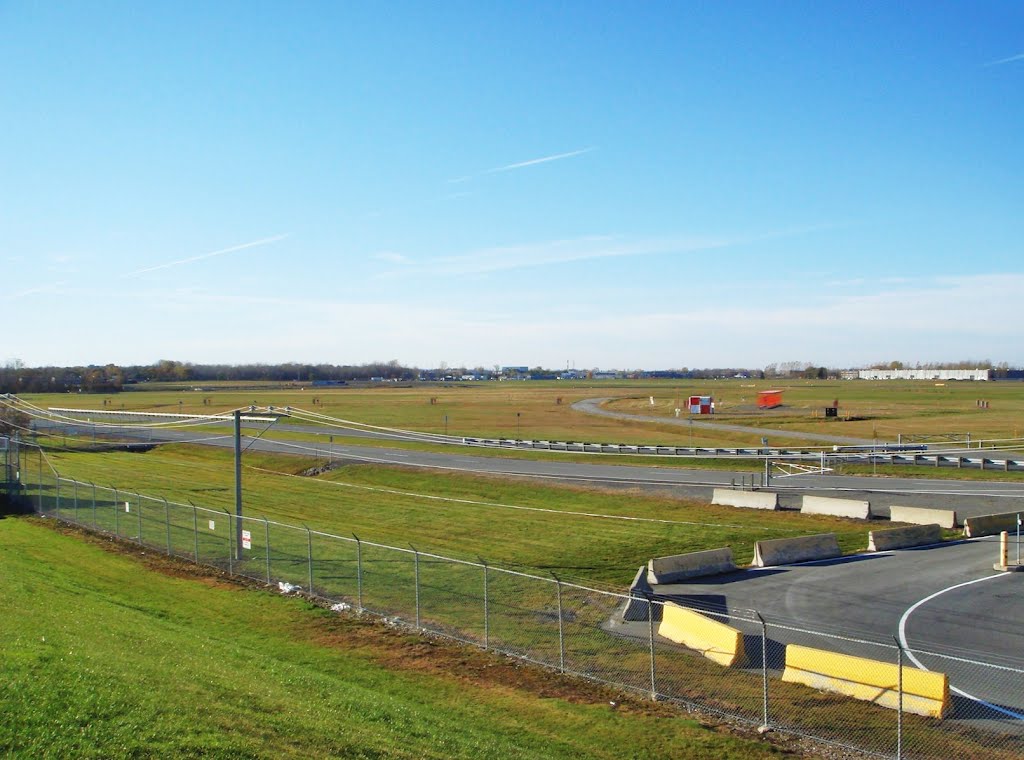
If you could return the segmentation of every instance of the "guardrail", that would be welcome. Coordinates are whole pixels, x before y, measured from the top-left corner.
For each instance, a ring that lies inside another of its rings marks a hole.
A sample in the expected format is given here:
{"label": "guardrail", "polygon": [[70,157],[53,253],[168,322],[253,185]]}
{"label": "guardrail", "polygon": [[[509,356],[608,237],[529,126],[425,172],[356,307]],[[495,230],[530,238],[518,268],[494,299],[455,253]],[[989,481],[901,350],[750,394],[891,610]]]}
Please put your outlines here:
{"label": "guardrail", "polygon": [[987,470],[1024,471],[1024,459],[999,459],[990,457],[919,453],[919,447],[902,446],[898,452],[882,446],[876,451],[864,450],[870,447],[840,447],[839,451],[831,452],[806,448],[742,447],[731,448],[719,447],[685,447],[661,445],[624,444],[585,442],[462,437],[462,444],[469,446],[491,448],[598,454],[654,456],[672,456],[698,458],[724,457],[811,460],[827,464],[850,463],[909,465]]}

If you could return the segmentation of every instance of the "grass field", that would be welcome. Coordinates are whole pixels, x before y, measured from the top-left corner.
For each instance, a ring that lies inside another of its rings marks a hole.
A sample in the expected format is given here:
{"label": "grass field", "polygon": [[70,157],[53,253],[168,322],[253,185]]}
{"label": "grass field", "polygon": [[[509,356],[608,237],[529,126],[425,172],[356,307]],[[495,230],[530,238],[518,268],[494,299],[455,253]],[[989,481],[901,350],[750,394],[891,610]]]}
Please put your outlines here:
{"label": "grass field", "polygon": [[[233,390],[217,386],[197,391],[185,386],[139,390],[109,396],[76,394],[26,395],[24,399],[37,405],[195,413],[210,413],[254,404],[295,407],[368,424],[452,435],[688,445],[696,445],[757,445],[761,435],[695,428],[666,424],[690,394],[714,394],[718,410],[714,420],[752,426],[873,439],[896,440],[899,435],[970,435],[972,440],[1014,439],[1024,435],[1024,386],[1017,382],[958,383],[790,380],[782,383],[734,379],[711,381],[508,382],[355,386],[338,388],[261,387]],[[620,420],[583,414],[570,408],[573,402],[596,397],[613,398],[609,408],[666,419],[664,423]],[[757,391],[773,387],[785,389],[783,408],[758,412],[755,403]],[[824,419],[822,409],[838,399],[841,419]],[[978,400],[989,400],[989,409],[978,408]]]}
{"label": "grass field", "polygon": [[[559,573],[568,578],[623,587],[650,557],[731,545],[739,563],[750,562],[755,540],[835,531],[845,551],[862,550],[866,544],[866,528],[855,521],[785,512],[767,513],[631,492],[605,492],[519,480],[368,465],[348,465],[313,478],[296,475],[316,463],[311,459],[248,453],[244,478],[246,514],[395,546],[415,545],[419,550],[451,557]],[[53,452],[48,455],[61,476],[216,509],[234,509],[232,452],[202,447],[173,445],[141,453],[113,452]],[[26,467],[27,474],[34,478],[38,463]]]}
{"label": "grass field", "polygon": [[540,672],[530,673],[484,653],[452,648],[327,613],[302,601],[254,591],[212,577],[180,578],[181,569],[150,556],[146,570],[137,559],[113,554],[79,538],[62,535],[30,518],[0,519],[0,577],[5,578],[5,592],[0,598],[0,653],[4,674],[0,682],[0,754],[16,758],[127,757],[578,758],[582,757],[757,758],[780,756],[772,747],[709,730],[666,709],[626,700],[620,710],[610,710],[607,691],[573,686]]}

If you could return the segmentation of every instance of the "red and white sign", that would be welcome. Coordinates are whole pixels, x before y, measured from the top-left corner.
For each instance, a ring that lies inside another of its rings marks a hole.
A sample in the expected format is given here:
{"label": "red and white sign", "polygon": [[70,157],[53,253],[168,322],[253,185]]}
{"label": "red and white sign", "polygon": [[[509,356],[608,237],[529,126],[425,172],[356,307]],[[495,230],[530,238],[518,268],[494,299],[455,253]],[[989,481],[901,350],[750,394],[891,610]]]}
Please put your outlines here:
{"label": "red and white sign", "polygon": [[249,530],[244,530],[241,532],[242,540],[242,547],[245,549],[252,549],[251,538],[251,534]]}

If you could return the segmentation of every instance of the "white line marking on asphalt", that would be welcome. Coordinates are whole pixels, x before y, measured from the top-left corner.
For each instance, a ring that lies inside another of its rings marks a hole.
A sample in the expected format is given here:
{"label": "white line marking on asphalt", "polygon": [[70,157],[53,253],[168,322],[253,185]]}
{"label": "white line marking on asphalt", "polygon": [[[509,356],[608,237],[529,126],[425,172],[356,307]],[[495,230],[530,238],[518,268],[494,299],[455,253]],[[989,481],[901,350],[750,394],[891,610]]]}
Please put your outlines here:
{"label": "white line marking on asphalt", "polygon": [[[900,620],[898,628],[900,643],[906,651],[908,658],[922,670],[929,671],[914,655],[907,642],[905,631],[905,626],[909,617],[917,608],[931,600],[949,591],[998,578],[1007,576],[1007,573],[1000,573],[954,585],[936,592],[920,600],[907,609]],[[1024,715],[1012,711],[990,703],[954,687],[950,686],[951,691],[995,711],[1017,720],[1024,720]]]}

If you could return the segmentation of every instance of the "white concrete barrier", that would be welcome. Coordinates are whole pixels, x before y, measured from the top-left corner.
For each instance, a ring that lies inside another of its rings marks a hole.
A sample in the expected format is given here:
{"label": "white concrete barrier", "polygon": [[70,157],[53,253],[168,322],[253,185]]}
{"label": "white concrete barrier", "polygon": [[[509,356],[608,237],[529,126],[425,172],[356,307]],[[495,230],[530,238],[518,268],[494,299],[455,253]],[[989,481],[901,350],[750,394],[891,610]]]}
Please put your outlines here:
{"label": "white concrete barrier", "polygon": [[753,567],[764,567],[835,558],[842,555],[835,534],[830,533],[804,537],[766,540],[755,542]]}
{"label": "white concrete barrier", "polygon": [[942,528],[937,524],[872,530],[868,535],[868,551],[885,551],[940,543],[942,539]]}
{"label": "white concrete barrier", "polygon": [[652,605],[649,600],[653,591],[647,580],[647,566],[640,566],[629,589],[629,597],[622,610],[621,616],[623,621],[647,621],[651,612],[660,613],[660,605]]}
{"label": "white concrete barrier", "polygon": [[840,499],[836,498],[804,495],[802,499],[801,513],[863,519],[869,519],[872,515],[869,502],[857,500]]}
{"label": "white concrete barrier", "polygon": [[731,548],[716,549],[651,559],[648,564],[647,582],[653,585],[679,582],[686,579],[731,572],[737,570]]}
{"label": "white concrete barrier", "polygon": [[927,508],[892,505],[890,509],[890,521],[895,522],[901,522],[921,525],[938,524],[941,528],[953,529],[958,526],[955,510],[944,510]]}
{"label": "white concrete barrier", "polygon": [[964,535],[970,538],[997,534],[1003,531],[1015,531],[1017,526],[1017,518],[1018,514],[1024,515],[1024,508],[1019,512],[1004,513],[964,518]]}
{"label": "white concrete barrier", "polygon": [[775,510],[779,509],[779,499],[778,494],[761,491],[748,491],[720,488],[715,488],[713,492],[712,504],[736,507]]}

